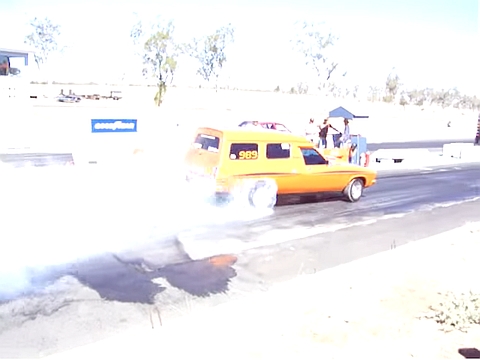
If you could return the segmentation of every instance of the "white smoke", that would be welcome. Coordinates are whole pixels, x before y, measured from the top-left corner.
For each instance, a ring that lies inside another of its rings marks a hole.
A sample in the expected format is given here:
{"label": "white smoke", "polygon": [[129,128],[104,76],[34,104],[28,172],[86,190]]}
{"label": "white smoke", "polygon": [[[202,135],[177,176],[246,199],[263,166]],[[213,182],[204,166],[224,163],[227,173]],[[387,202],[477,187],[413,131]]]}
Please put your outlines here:
{"label": "white smoke", "polygon": [[115,252],[129,249],[146,242],[161,241],[162,236],[167,236],[190,227],[267,215],[254,213],[250,210],[243,212],[234,206],[226,209],[220,209],[206,203],[203,194],[189,189],[181,175],[181,170],[170,165],[140,162],[113,166],[90,165],[86,166],[3,169],[0,179],[0,239],[1,243],[0,258],[0,292],[12,292],[30,286],[30,269],[40,269],[52,265],[66,264],[107,252]]}

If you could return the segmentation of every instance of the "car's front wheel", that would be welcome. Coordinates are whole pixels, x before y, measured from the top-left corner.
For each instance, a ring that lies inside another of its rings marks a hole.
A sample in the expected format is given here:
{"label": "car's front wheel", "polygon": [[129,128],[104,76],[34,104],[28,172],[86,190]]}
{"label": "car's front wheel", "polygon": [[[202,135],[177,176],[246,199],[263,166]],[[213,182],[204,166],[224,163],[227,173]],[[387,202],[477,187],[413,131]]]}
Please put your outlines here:
{"label": "car's front wheel", "polygon": [[356,179],[352,179],[345,189],[344,194],[350,202],[357,202],[362,197],[364,188],[364,181],[358,178],[354,178]]}

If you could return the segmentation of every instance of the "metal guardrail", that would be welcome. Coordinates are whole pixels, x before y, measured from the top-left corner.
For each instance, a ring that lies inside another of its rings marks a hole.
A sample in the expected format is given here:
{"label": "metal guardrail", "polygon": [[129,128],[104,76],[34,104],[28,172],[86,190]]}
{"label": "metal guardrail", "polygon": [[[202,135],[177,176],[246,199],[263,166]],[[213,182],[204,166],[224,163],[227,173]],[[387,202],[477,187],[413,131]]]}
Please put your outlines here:
{"label": "metal guardrail", "polygon": [[59,166],[70,165],[74,164],[74,159],[72,153],[15,153],[11,154],[0,154],[0,161],[1,163],[9,165],[14,168],[30,166],[34,167],[55,166]]}

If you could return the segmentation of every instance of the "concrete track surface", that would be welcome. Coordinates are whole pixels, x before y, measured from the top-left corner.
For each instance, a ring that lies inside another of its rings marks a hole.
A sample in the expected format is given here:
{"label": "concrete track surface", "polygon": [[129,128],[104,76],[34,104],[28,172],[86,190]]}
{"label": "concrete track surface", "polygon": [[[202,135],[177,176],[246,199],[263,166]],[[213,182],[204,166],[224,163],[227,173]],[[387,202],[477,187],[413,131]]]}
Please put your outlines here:
{"label": "concrete track surface", "polygon": [[[312,273],[382,251],[387,251],[403,244],[448,230],[470,221],[480,221],[480,165],[464,164],[455,166],[435,167],[421,171],[380,171],[378,184],[365,191],[364,197],[356,204],[347,203],[335,196],[322,196],[303,204],[295,197],[283,199],[272,215],[260,219],[194,229],[145,246],[114,254],[106,254],[73,264],[46,269],[32,276],[37,291],[4,299],[0,307],[0,357],[17,358],[50,354],[95,341],[133,327],[156,327],[174,317],[266,289],[273,283],[304,274]],[[192,260],[192,253],[214,256],[204,259]]]}

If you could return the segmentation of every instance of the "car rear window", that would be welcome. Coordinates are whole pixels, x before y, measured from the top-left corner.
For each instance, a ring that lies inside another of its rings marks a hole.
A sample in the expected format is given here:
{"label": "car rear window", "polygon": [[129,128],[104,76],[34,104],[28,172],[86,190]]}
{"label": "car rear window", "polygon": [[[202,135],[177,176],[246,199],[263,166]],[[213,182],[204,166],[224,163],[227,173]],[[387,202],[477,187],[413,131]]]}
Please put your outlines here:
{"label": "car rear window", "polygon": [[229,155],[231,160],[254,160],[258,159],[258,144],[254,143],[235,143],[231,144],[230,151],[230,155]]}
{"label": "car rear window", "polygon": [[195,148],[200,149],[206,150],[212,152],[218,152],[219,148],[220,139],[217,137],[212,135],[204,134],[198,134],[193,144]]}
{"label": "car rear window", "polygon": [[266,153],[267,158],[270,159],[285,159],[290,157],[290,144],[286,143],[270,143],[272,144],[267,144]]}

